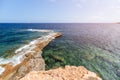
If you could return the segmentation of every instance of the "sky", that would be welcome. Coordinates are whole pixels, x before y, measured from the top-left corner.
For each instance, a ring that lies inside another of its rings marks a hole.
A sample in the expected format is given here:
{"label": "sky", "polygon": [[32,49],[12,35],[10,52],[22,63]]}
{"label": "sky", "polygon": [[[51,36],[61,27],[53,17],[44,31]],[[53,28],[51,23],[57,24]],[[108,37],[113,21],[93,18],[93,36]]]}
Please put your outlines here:
{"label": "sky", "polygon": [[98,22],[103,23],[116,22],[120,22],[120,0],[0,0],[0,23],[36,23],[74,23],[72,22],[79,23],[100,23]]}

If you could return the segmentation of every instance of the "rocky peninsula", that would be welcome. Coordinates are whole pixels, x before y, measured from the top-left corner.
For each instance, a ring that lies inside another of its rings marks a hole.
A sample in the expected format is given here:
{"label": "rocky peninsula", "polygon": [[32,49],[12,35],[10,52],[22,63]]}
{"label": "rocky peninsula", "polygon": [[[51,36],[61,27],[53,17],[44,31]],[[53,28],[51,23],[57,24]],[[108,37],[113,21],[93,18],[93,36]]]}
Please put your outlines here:
{"label": "rocky peninsula", "polygon": [[[60,34],[62,33],[56,32],[52,32],[47,35],[39,38],[31,42],[27,45],[26,45],[23,47],[17,50],[16,51],[15,53],[17,54],[12,58],[16,57],[18,59],[16,59],[12,62],[8,61],[7,64],[0,64],[1,70],[4,72],[1,72],[0,79],[7,80],[18,80],[23,77],[28,73],[31,71],[36,71],[45,70],[45,63],[41,55],[42,53],[42,49],[46,46],[54,39],[62,35]],[[16,56],[21,56],[20,58]]]}

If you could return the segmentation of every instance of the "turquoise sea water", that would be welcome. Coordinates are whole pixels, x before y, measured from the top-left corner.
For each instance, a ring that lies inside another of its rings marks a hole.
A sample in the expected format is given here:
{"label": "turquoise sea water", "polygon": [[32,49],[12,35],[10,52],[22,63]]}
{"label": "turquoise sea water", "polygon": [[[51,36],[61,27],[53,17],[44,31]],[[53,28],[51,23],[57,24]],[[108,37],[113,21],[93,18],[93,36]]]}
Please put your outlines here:
{"label": "turquoise sea water", "polygon": [[4,29],[0,29],[0,56],[5,58],[10,57],[12,57],[14,54],[15,50],[25,45],[26,44],[27,44],[31,41],[44,35],[47,35],[47,33],[33,32],[27,30],[29,29],[14,29],[16,28],[12,29],[11,28],[7,29],[6,28]]}
{"label": "turquoise sea water", "polygon": [[62,34],[62,36],[61,37],[56,39],[49,44],[43,51],[43,58],[45,59],[46,65],[46,69],[55,68],[62,66],[69,65],[84,66],[90,70],[95,72],[105,80],[120,80],[120,24],[64,24],[55,24],[51,23],[53,24],[46,23],[48,24],[43,23],[45,24],[0,24],[0,53],[1,57],[4,57],[14,55],[14,51],[21,46],[26,44],[32,40],[37,38],[43,35],[45,35],[48,33],[40,33],[36,32],[26,31],[28,29],[48,29],[61,32]]}

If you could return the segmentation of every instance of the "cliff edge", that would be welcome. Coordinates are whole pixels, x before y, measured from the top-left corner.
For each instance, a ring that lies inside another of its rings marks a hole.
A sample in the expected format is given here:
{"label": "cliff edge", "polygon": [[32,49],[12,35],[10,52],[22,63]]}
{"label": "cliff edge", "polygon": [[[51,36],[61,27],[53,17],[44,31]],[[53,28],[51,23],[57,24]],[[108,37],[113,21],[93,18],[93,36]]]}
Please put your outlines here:
{"label": "cliff edge", "polygon": [[87,69],[82,66],[77,67],[73,66],[66,66],[65,68],[61,68],[61,67],[57,69],[53,69],[46,71],[33,71],[26,75],[24,78],[20,79],[21,80],[102,80],[102,79],[98,77],[95,73],[92,72],[87,70]]}

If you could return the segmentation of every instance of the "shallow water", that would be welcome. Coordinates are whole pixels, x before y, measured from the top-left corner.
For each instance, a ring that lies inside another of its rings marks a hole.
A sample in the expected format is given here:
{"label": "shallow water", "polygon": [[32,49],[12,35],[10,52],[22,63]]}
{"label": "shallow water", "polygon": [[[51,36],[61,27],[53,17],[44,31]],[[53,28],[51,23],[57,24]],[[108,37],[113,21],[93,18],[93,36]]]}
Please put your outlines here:
{"label": "shallow water", "polygon": [[[22,45],[26,44],[32,40],[38,37],[40,37],[40,34],[32,32],[27,31],[27,32],[22,30],[29,29],[48,29],[57,31],[62,32],[63,36],[57,39],[56,39],[49,44],[43,51],[43,56],[45,60],[46,64],[46,69],[55,68],[61,66],[70,65],[74,65],[78,66],[81,65],[86,67],[90,70],[95,72],[105,80],[120,80],[120,24],[64,24],[47,24],[43,23],[45,24],[0,24],[0,51],[1,55],[2,55],[7,53],[4,51],[9,51],[9,48],[11,51],[15,51],[14,50]],[[7,27],[7,32],[6,30]],[[7,36],[6,38],[4,37]]]}

